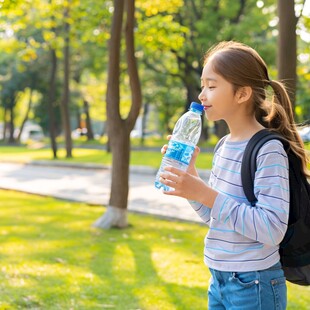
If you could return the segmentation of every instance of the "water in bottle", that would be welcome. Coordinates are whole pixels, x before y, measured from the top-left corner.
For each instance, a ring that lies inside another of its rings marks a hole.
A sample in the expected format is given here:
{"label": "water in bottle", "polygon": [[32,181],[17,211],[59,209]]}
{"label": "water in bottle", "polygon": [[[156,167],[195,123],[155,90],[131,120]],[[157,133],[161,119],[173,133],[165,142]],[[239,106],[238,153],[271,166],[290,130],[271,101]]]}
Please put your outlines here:
{"label": "water in bottle", "polygon": [[169,141],[167,150],[162,160],[161,165],[157,173],[155,181],[155,188],[165,191],[173,191],[173,188],[163,184],[159,181],[160,175],[164,170],[165,167],[170,166],[186,171],[193,155],[196,144],[197,144],[201,134],[201,129],[202,125],[201,120],[201,115],[204,107],[200,104],[192,101],[189,111],[182,115],[175,125],[170,141]]}

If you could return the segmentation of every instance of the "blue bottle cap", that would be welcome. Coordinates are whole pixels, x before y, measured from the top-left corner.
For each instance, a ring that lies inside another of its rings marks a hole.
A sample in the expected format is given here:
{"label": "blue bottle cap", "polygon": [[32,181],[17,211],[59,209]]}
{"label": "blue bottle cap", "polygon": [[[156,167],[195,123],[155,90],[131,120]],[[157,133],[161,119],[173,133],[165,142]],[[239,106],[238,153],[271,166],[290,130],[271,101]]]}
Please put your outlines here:
{"label": "blue bottle cap", "polygon": [[190,110],[196,110],[201,113],[202,112],[204,108],[203,105],[200,104],[196,102],[192,102],[190,106]]}

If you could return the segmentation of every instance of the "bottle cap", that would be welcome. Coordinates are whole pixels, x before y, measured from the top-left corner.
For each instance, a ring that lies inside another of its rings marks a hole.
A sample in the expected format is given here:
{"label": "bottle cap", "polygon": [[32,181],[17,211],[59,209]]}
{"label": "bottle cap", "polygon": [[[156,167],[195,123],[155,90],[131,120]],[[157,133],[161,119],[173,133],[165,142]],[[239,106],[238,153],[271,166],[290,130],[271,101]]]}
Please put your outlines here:
{"label": "bottle cap", "polygon": [[190,110],[195,110],[199,112],[199,113],[203,113],[202,112],[204,108],[203,105],[200,104],[196,102],[192,102],[190,106]]}

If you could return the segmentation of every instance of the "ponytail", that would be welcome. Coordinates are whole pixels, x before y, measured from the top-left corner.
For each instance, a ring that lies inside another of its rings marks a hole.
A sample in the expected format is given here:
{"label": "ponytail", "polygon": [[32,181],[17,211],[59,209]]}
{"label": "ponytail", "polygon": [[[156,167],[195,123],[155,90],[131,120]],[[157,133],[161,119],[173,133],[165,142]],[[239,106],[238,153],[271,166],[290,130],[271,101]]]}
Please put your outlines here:
{"label": "ponytail", "polygon": [[302,165],[303,171],[306,176],[310,176],[310,174],[307,168],[307,163],[309,162],[303,142],[297,130],[296,125],[294,121],[294,116],[291,102],[287,92],[283,84],[278,81],[273,80],[268,83],[273,89],[274,93],[269,110],[263,118],[264,122],[267,126],[265,126],[285,137],[288,141],[290,145],[291,150],[300,158]]}

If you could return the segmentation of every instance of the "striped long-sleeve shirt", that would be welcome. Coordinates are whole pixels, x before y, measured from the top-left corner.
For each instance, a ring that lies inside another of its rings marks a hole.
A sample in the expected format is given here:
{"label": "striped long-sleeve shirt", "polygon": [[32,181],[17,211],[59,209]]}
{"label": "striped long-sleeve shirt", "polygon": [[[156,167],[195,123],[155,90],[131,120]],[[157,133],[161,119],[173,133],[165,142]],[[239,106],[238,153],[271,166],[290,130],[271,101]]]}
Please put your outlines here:
{"label": "striped long-sleeve shirt", "polygon": [[258,200],[255,206],[251,206],[246,198],[242,187],[241,176],[241,164],[244,151],[248,141],[238,142],[231,142],[227,139],[214,155],[212,172],[208,184],[219,193],[211,209],[197,202],[190,201],[191,205],[202,219],[210,228],[205,238],[204,259],[205,263],[211,268],[223,271],[249,271],[266,269],[279,261],[279,244],[283,238],[287,228],[289,205],[288,159],[280,140],[271,140],[262,146],[257,157],[257,170],[254,183],[254,193]]}

